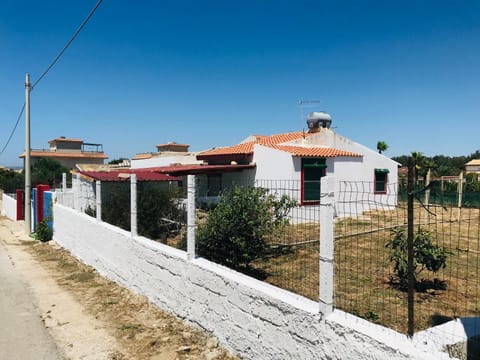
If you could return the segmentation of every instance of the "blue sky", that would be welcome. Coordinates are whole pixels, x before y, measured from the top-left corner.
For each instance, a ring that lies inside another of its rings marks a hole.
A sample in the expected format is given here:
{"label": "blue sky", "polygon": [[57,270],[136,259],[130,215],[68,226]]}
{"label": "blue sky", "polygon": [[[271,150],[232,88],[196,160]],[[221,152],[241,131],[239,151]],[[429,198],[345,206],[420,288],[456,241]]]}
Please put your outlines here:
{"label": "blue sky", "polygon": [[[330,113],[337,132],[374,149],[379,139],[389,143],[388,156],[403,155],[415,150],[426,154],[467,155],[480,148],[480,0],[435,1],[284,1],[280,0],[208,1],[179,0],[145,1],[104,0],[92,19],[55,67],[36,87],[31,96],[31,148],[46,148],[48,140],[62,135],[104,144],[104,150],[110,158],[131,157],[140,152],[155,151],[155,144],[171,141],[190,144],[192,150],[235,144],[250,134],[268,134],[304,129],[307,125],[300,115],[299,100],[321,100],[320,105],[304,111],[323,110]],[[0,4],[0,149],[5,144],[24,100],[24,78],[27,71],[34,83],[95,4],[97,0],[43,1],[2,0]],[[24,118],[0,161],[1,165],[19,165],[18,156],[24,149]]]}

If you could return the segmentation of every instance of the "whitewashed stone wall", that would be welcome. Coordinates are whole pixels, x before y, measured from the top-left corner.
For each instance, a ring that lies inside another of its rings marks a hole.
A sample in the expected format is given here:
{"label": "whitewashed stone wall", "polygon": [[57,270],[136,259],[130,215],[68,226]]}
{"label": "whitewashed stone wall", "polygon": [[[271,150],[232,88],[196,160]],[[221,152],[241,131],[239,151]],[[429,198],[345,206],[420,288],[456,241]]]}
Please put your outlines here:
{"label": "whitewashed stone wall", "polygon": [[1,214],[4,216],[8,217],[8,218],[16,221],[17,212],[16,205],[16,199],[11,195],[3,193],[2,196],[2,210]]}
{"label": "whitewashed stone wall", "polygon": [[337,310],[325,319],[318,311],[319,304],[305,298],[254,279],[203,259],[188,260],[185,252],[154,242],[142,237],[131,237],[130,233],[55,203],[54,208],[54,237],[57,242],[81,260],[97,269],[103,275],[145,296],[161,308],[172,313],[209,332],[218,338],[222,344],[241,357],[247,359],[380,359],[448,359],[447,354],[433,351],[426,353],[415,347],[413,342],[403,335]]}
{"label": "whitewashed stone wall", "polygon": [[65,191],[61,190],[57,190],[56,193],[56,198],[59,204],[63,205],[67,207],[74,208],[74,194],[72,189],[66,189]]}

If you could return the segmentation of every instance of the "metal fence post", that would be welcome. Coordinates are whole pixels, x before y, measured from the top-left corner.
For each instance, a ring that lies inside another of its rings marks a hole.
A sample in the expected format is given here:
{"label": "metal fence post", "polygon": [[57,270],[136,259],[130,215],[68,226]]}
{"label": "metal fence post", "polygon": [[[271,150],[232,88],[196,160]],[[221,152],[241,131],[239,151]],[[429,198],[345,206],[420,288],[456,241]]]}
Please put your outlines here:
{"label": "metal fence post", "polygon": [[101,196],[101,182],[102,181],[98,180],[96,182],[96,218],[99,223],[101,220],[102,205]]}
{"label": "metal fence post", "polygon": [[132,174],[130,175],[131,185],[131,192],[130,196],[131,202],[131,236],[134,237],[138,235],[137,228],[137,181],[136,174]]}
{"label": "metal fence post", "polygon": [[195,190],[196,184],[194,175],[188,175],[187,178],[187,253],[188,259],[193,259],[195,256],[195,234],[196,220],[195,197]]}
{"label": "metal fence post", "polygon": [[408,261],[407,265],[408,281],[407,308],[408,306],[407,327],[407,332],[409,336],[413,336],[414,330],[414,288],[415,284],[414,271],[414,178],[415,164],[414,160],[411,156],[408,163],[408,175],[407,192],[408,196],[407,209],[407,243]]}
{"label": "metal fence post", "polygon": [[321,179],[320,218],[320,242],[319,265],[319,311],[326,316],[333,312],[333,299],[334,277],[334,216],[334,176],[326,176]]}

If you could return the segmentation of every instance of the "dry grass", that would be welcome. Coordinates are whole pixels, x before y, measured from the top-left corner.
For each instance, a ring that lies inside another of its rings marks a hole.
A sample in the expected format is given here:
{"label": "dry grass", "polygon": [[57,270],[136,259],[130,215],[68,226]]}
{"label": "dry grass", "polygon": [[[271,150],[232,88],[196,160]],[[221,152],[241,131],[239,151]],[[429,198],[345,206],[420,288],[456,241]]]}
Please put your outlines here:
{"label": "dry grass", "polygon": [[[337,307],[402,332],[407,331],[407,294],[397,288],[391,280],[395,278],[393,267],[389,259],[391,249],[384,247],[391,237],[391,229],[400,226],[406,226],[407,212],[403,203],[395,209],[391,210],[365,212],[362,216],[338,220],[335,227],[335,303]],[[415,209],[415,219],[416,227],[421,226],[429,230],[435,243],[448,249],[451,253],[448,259],[447,267],[436,274],[429,274],[426,270],[418,277],[424,280],[424,284],[433,284],[435,277],[441,281],[434,284],[443,286],[427,286],[416,292],[415,299],[415,330],[421,330],[456,317],[471,316],[480,316],[480,209],[462,209],[460,222],[458,222],[458,208],[430,207],[430,213],[419,205]],[[319,242],[308,242],[319,237],[319,226],[312,224],[291,225],[280,240],[271,242],[275,251],[265,260],[255,262],[255,267],[265,273],[265,281],[318,301],[319,286],[318,275]],[[300,243],[304,245],[291,246]]]}

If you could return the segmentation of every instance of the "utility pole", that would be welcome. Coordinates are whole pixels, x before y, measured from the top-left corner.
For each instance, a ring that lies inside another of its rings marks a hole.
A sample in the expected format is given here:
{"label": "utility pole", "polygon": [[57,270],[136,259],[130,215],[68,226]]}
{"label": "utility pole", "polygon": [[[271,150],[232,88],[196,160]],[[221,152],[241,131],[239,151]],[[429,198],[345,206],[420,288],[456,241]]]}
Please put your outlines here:
{"label": "utility pole", "polygon": [[25,160],[24,164],[25,180],[25,212],[24,216],[25,222],[25,230],[26,234],[31,234],[31,175],[30,152],[30,97],[31,87],[29,74],[27,72],[25,79]]}

